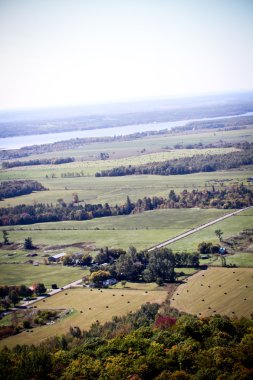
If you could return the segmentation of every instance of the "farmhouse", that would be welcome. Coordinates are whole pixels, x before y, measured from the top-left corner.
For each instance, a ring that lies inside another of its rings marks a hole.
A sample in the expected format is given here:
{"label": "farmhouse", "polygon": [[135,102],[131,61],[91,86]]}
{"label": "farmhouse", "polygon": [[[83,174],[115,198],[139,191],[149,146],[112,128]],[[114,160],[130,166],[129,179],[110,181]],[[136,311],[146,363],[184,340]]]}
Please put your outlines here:
{"label": "farmhouse", "polygon": [[48,257],[48,261],[51,262],[59,262],[61,259],[63,257],[67,254],[63,252],[55,255],[51,255],[53,256]]}
{"label": "farmhouse", "polygon": [[108,286],[115,285],[117,282],[118,281],[114,278],[110,278],[112,279],[108,279],[104,281],[103,282],[103,286]]}

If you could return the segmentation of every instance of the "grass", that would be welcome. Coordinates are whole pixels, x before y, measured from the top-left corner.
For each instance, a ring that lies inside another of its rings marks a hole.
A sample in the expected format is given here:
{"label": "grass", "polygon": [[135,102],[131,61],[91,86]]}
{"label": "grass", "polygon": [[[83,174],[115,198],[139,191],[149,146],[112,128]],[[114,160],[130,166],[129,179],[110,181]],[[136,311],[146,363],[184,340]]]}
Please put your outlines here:
{"label": "grass", "polygon": [[126,250],[130,245],[134,245],[138,249],[146,249],[192,228],[221,216],[228,212],[227,210],[205,209],[193,208],[195,209],[174,209],[149,211],[133,215],[101,218],[88,221],[79,221],[47,223],[37,224],[26,226],[16,226],[9,229],[9,235],[10,241],[22,243],[27,236],[32,237],[34,245],[46,245],[50,246],[61,245],[69,245],[77,242],[81,243],[90,244],[99,248],[107,246],[110,247],[120,247]]}
{"label": "grass", "polygon": [[215,229],[221,229],[223,232],[223,239],[226,239],[237,234],[239,232],[252,227],[253,223],[253,210],[251,210],[251,215],[249,211],[242,212],[238,215],[236,215],[215,224],[178,241],[170,245],[170,248],[176,251],[187,251],[189,252],[196,251],[199,243],[203,241],[207,241],[216,244],[220,244],[215,234]]}
{"label": "grass", "polygon": [[[226,257],[226,261],[227,265],[235,265],[238,267],[253,267],[253,251],[252,253],[248,252],[240,252],[235,254],[227,256]],[[221,261],[220,259],[215,261],[215,265],[221,265]]]}
{"label": "grass", "polygon": [[113,158],[106,160],[99,160],[77,161],[65,164],[57,165],[40,165],[15,168],[2,172],[2,174],[6,173],[15,173],[23,178],[34,178],[40,177],[44,178],[47,173],[50,177],[53,172],[58,177],[65,173],[74,172],[84,172],[84,176],[94,176],[96,172],[120,166],[137,165],[141,165],[156,162],[161,162],[177,158],[186,157],[191,157],[194,155],[209,155],[224,154],[237,151],[239,149],[233,148],[219,148],[195,149],[180,149],[154,153],[149,153],[141,155],[135,155],[128,157],[115,159]]}
{"label": "grass", "polygon": [[[97,178],[93,177],[67,178],[52,178],[46,179],[45,176],[37,176],[36,172],[30,172],[32,178],[41,182],[50,191],[42,191],[14,198],[9,198],[0,202],[1,207],[5,207],[14,206],[22,203],[27,204],[33,204],[34,202],[51,203],[56,203],[57,199],[61,198],[68,202],[72,201],[72,194],[77,192],[79,199],[89,203],[103,203],[107,202],[113,205],[123,203],[128,195],[132,200],[136,200],[145,196],[168,196],[170,189],[175,189],[176,192],[180,192],[184,189],[195,189],[215,186],[220,187],[222,182],[224,186],[236,183],[246,182],[246,179],[252,175],[253,167],[249,166],[248,168],[208,173],[201,173],[185,175],[167,176],[146,175],[140,176],[108,177]],[[23,178],[21,174],[10,170],[8,172],[0,174],[2,180],[8,177],[12,179],[19,178]]]}
{"label": "grass", "polygon": [[211,268],[205,271],[201,271],[194,275],[188,278],[187,282],[178,287],[172,297],[171,306],[188,313],[206,316],[214,314],[218,314],[241,317],[241,316],[250,317],[252,312],[253,296],[252,288],[253,288],[253,268]]}
{"label": "grass", "polygon": [[31,264],[0,264],[0,273],[1,277],[0,284],[3,285],[17,285],[24,284],[30,286],[34,283],[43,283],[47,288],[51,288],[52,283],[56,283],[60,287],[72,282],[81,278],[88,273],[87,271],[76,267],[68,267],[60,265],[44,265],[34,266]]}
{"label": "grass", "polygon": [[52,325],[43,326],[33,329],[33,332],[23,332],[15,336],[10,337],[0,341],[0,348],[5,346],[12,347],[18,344],[40,344],[46,339],[56,335],[66,334],[71,326],[78,326],[82,329],[87,329],[96,321],[103,323],[110,320],[114,316],[121,316],[131,311],[134,312],[144,303],[149,302],[155,302],[160,303],[164,301],[167,295],[166,291],[149,290],[144,291],[144,289],[137,290],[131,289],[104,289],[101,291],[97,289],[90,290],[88,289],[79,288],[77,289],[71,289],[66,292],[61,292],[49,298],[44,302],[35,303],[38,309],[70,309],[69,315]]}

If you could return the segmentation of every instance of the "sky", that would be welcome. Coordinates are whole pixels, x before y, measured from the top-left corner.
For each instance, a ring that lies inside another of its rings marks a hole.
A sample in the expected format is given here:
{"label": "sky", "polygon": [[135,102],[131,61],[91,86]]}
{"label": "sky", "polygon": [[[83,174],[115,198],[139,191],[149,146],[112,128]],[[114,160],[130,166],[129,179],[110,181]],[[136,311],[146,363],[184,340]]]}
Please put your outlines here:
{"label": "sky", "polygon": [[148,98],[163,97],[208,93],[253,90],[253,0],[0,0],[0,110],[20,108],[46,107],[100,103]]}

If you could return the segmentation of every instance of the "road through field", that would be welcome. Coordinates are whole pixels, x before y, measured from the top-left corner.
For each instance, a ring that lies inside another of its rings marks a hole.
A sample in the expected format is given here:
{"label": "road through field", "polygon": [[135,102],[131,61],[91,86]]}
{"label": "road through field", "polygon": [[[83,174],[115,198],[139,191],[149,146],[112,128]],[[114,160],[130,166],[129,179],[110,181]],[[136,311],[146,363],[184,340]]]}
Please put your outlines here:
{"label": "road through field", "polygon": [[[253,207],[253,206],[250,206],[233,212],[225,215],[205,224],[202,225],[192,229],[175,237],[161,243],[148,249],[147,251],[149,252],[153,250],[158,248],[162,248],[170,244],[199,231],[210,226],[223,220],[236,215],[244,211]],[[47,295],[52,296],[58,293],[71,287],[81,286],[79,285],[82,283],[82,279],[73,282],[69,284],[67,284],[63,287],[59,289],[51,290]],[[28,307],[32,304],[44,298],[46,298],[45,296],[41,296],[34,300],[24,302],[22,305],[24,307]]]}
{"label": "road through field", "polygon": [[161,243],[148,249],[147,251],[149,252],[158,248],[162,248],[181,239],[199,231],[210,226],[223,220],[229,218],[238,214],[244,211],[253,207],[253,206],[252,206],[241,209],[240,209],[231,213],[227,214],[212,221],[190,230],[175,237]]}

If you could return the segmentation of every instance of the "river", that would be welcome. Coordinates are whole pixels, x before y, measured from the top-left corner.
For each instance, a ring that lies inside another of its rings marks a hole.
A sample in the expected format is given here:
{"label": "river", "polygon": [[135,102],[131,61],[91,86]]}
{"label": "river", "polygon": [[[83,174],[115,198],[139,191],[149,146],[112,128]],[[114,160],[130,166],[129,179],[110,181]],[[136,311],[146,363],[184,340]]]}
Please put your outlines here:
{"label": "river", "polygon": [[182,120],[169,122],[161,122],[145,124],[136,124],[118,127],[111,128],[107,128],[84,130],[78,130],[66,132],[42,134],[23,136],[19,136],[3,138],[0,138],[0,149],[18,149],[25,146],[30,146],[35,145],[46,144],[78,138],[97,137],[126,135],[134,133],[149,131],[156,131],[164,129],[170,129],[174,127],[185,126],[187,123],[196,121],[217,120],[226,119],[234,117],[247,116],[252,116],[253,112],[247,112],[247,113],[239,115],[222,116],[218,117],[195,119]]}

